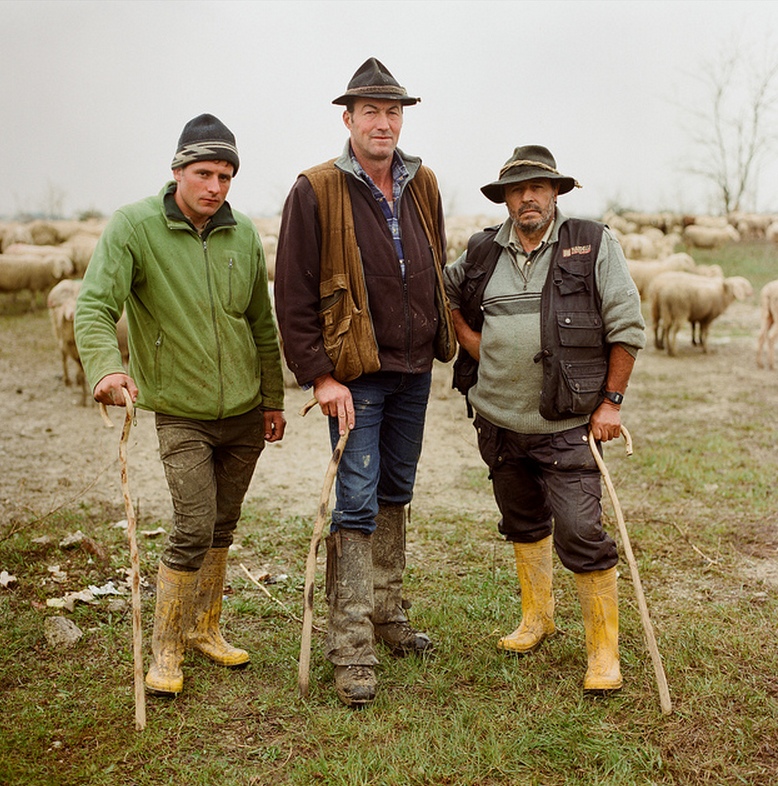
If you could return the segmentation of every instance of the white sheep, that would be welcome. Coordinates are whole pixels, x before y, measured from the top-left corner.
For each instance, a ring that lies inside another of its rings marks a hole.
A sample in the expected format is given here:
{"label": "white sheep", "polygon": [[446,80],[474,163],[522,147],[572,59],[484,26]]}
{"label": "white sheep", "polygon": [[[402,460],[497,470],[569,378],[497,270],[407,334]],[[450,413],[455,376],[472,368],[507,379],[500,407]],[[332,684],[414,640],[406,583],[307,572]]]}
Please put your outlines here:
{"label": "white sheep", "polygon": [[659,275],[667,271],[693,271],[696,266],[693,258],[685,252],[678,252],[663,259],[643,260],[637,260],[627,259],[630,274],[642,300],[646,300],[651,282]]}
{"label": "white sheep", "polygon": [[740,235],[736,229],[729,224],[720,227],[712,226],[707,226],[697,223],[685,227],[683,234],[683,238],[684,242],[693,247],[706,249],[714,249],[731,242],[740,242]]}
{"label": "white sheep", "polygon": [[643,233],[628,233],[622,235],[619,239],[621,246],[625,256],[628,260],[649,260],[657,257],[654,239]]}
{"label": "white sheep", "polygon": [[760,240],[765,238],[766,232],[769,226],[776,220],[776,216],[772,214],[759,214],[736,212],[729,215],[729,221],[733,224],[740,234],[741,238],[752,240]]}
{"label": "white sheep", "polygon": [[28,290],[33,294],[33,305],[35,301],[35,294],[39,292],[47,292],[58,282],[73,275],[74,271],[72,260],[61,254],[54,254],[44,255],[20,253],[18,254],[0,254],[0,292],[16,293],[21,291]]}
{"label": "white sheep", "polygon": [[88,392],[88,386],[75,341],[74,328],[74,320],[76,300],[82,281],[69,279],[60,282],[52,288],[47,298],[47,305],[54,335],[60,351],[63,371],[63,380],[65,385],[70,387],[71,383],[68,367],[68,360],[72,359],[76,365],[76,382],[81,391],[81,405],[86,407]]}
{"label": "white sheep", "polygon": [[764,285],[760,294],[761,328],[757,344],[756,363],[759,368],[764,368],[762,357],[763,349],[766,344],[766,350],[768,366],[771,370],[775,367],[774,360],[776,339],[778,338],[778,280],[774,280]]}
{"label": "white sheep", "polygon": [[[77,298],[83,281],[79,279],[67,279],[56,284],[48,294],[47,303],[54,336],[60,350],[63,372],[63,381],[66,386],[71,386],[71,381],[68,368],[68,361],[73,360],[76,365],[76,382],[81,391],[81,405],[86,406],[89,393],[88,387],[75,340],[74,329],[74,318]],[[129,359],[127,324],[124,313],[117,324],[117,338],[124,365],[127,366]]]}
{"label": "white sheep", "polygon": [[725,278],[716,278],[677,271],[668,271],[654,279],[650,293],[655,345],[659,350],[666,346],[669,355],[677,355],[677,333],[688,322],[699,324],[700,342],[704,353],[708,351],[707,338],[710,324],[727,309],[734,300],[743,300],[753,295],[753,288],[748,280],[740,276]]}
{"label": "white sheep", "polygon": [[99,240],[99,236],[90,232],[79,232],[72,235],[58,247],[69,255],[73,262],[77,276],[82,277],[86,270]]}
{"label": "white sheep", "polygon": [[59,245],[41,245],[17,242],[12,244],[7,247],[4,255],[34,255],[40,258],[51,258],[61,257],[72,261],[70,250]]}

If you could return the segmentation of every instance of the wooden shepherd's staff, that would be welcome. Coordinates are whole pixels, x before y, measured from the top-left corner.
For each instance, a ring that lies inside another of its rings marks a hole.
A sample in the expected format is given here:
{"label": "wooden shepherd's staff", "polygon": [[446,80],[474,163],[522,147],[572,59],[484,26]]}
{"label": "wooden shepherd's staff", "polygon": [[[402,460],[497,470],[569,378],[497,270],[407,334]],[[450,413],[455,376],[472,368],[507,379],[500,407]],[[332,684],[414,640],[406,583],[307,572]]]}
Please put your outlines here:
{"label": "wooden shepherd's staff", "polygon": [[[303,619],[298,674],[298,686],[301,697],[308,698],[309,682],[313,617],[313,603],[317,555],[324,527],[328,520],[329,500],[334,479],[349,436],[349,431],[347,427],[345,433],[341,435],[332,455],[326,471],[306,564],[304,598]],[[299,411],[303,417],[317,402],[313,398]]]}
{"label": "wooden shepherd's staff", "polygon": [[[136,519],[130,494],[127,463],[127,441],[134,417],[134,406],[129,392],[123,387],[126,412],[119,445],[119,456],[121,472],[121,484],[128,524],[127,533],[130,549],[131,571],[131,589],[133,632],[134,695],[135,699],[135,722],[136,730],[140,731],[144,729],[146,724],[145,697],[143,674],[140,582],[139,556],[136,533]],[[101,403],[100,408],[101,415],[108,426],[113,427],[113,423],[108,418],[105,406]]]}
{"label": "wooden shepherd's staff", "polygon": [[[636,561],[631,546],[622,511],[619,503],[607,468],[597,448],[596,441],[590,430],[588,438],[591,451],[603,477],[616,514],[617,521],[624,549],[631,572],[634,587],[647,644],[654,668],[659,693],[661,709],[663,714],[671,713],[672,707],[668,686],[641,582]],[[632,440],[627,428],[621,425],[621,435],[625,438],[627,456],[632,454]]]}

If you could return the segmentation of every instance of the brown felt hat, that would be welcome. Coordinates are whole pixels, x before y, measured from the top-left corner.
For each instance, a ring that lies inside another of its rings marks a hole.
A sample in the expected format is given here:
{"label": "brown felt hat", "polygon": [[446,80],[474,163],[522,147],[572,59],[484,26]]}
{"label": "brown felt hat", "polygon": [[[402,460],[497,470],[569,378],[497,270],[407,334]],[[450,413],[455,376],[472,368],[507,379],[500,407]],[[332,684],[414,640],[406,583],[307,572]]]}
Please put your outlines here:
{"label": "brown felt hat", "polygon": [[346,105],[351,100],[359,98],[368,98],[399,101],[403,105],[412,105],[422,100],[420,98],[409,96],[404,87],[400,86],[388,69],[377,59],[371,57],[360,66],[348,84],[346,92],[331,102],[337,105]]}
{"label": "brown felt hat", "polygon": [[494,203],[505,203],[504,189],[506,185],[542,178],[552,180],[559,185],[559,194],[564,194],[576,187],[582,187],[574,178],[560,174],[556,167],[556,162],[550,151],[546,147],[534,145],[516,147],[512,156],[501,168],[498,180],[486,185],[481,188],[482,193]]}

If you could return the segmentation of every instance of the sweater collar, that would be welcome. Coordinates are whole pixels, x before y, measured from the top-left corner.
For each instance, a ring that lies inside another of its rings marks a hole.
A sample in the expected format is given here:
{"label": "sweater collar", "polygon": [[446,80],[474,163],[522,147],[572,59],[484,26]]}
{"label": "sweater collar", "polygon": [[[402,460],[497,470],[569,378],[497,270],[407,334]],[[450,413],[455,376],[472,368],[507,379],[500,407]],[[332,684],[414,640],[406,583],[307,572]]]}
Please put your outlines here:
{"label": "sweater collar", "polygon": [[[197,233],[197,229],[183,213],[176,202],[175,195],[178,183],[174,180],[168,182],[163,188],[161,194],[163,201],[164,211],[169,224],[183,222]],[[220,227],[229,227],[237,225],[236,221],[229,203],[225,201],[219,209],[211,218],[200,234],[204,239],[213,230]]]}
{"label": "sweater collar", "polygon": [[[399,158],[407,169],[410,179],[414,177],[422,163],[420,158],[405,153],[399,148],[395,148],[395,154]],[[335,166],[345,172],[356,176],[351,159],[351,151],[349,139],[347,140],[342,153],[335,161]]]}

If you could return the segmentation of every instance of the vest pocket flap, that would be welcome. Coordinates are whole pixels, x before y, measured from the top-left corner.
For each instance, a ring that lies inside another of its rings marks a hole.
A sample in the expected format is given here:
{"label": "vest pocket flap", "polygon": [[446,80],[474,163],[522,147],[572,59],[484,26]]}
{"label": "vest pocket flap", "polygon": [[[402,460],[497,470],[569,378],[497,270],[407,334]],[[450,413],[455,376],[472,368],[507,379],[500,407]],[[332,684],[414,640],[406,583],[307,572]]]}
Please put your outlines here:
{"label": "vest pocket flap", "polygon": [[554,283],[559,289],[560,295],[569,295],[581,292],[588,291],[587,279],[588,271],[588,267],[580,260],[559,259],[558,262],[558,267],[554,275]]}
{"label": "vest pocket flap", "polygon": [[[585,361],[564,361],[561,365],[561,369],[569,390],[577,395],[595,394],[599,395],[605,380],[607,369],[607,362],[601,359]],[[584,409],[583,411],[593,411]]]}
{"label": "vest pocket flap", "polygon": [[598,313],[590,312],[580,312],[562,311],[557,313],[557,324],[561,346],[588,347],[598,347],[602,345],[602,318]]}
{"label": "vest pocket flap", "polygon": [[339,289],[321,299],[320,304],[319,317],[322,324],[331,325],[335,318],[334,314],[342,314],[345,309],[347,313],[351,310],[345,302],[347,291],[343,289]]}

